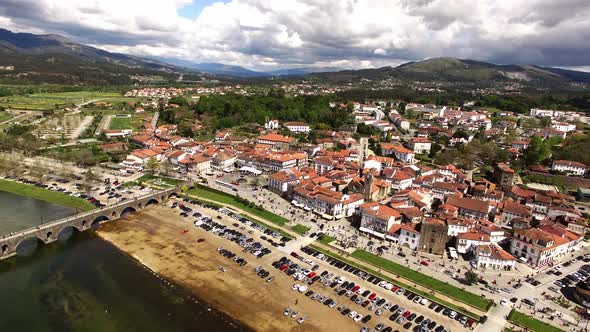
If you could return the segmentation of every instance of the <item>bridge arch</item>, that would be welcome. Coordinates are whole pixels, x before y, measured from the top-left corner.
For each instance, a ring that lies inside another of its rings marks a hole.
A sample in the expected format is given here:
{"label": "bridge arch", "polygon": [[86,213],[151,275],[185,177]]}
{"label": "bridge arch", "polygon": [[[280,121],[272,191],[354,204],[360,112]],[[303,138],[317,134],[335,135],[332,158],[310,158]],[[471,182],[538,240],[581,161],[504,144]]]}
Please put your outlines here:
{"label": "bridge arch", "polygon": [[81,229],[74,225],[69,225],[65,226],[58,232],[57,239],[60,240],[68,239],[69,238],[76,233],[80,232],[84,229]]}
{"label": "bridge arch", "polygon": [[157,199],[153,198],[152,198],[148,200],[145,205],[146,207],[153,204],[159,204],[159,201]]}
{"label": "bridge arch", "polygon": [[8,252],[9,246],[7,244],[3,244],[5,245],[2,245],[1,252],[2,250],[1,254],[4,255]]}
{"label": "bridge arch", "polygon": [[39,244],[44,244],[44,243],[43,239],[42,239],[37,236],[33,236],[22,239],[17,244],[15,247],[15,251],[17,254],[24,254],[25,256],[30,254],[35,251]]}
{"label": "bridge arch", "polygon": [[101,223],[105,221],[109,221],[111,219],[104,215],[102,215],[97,217],[96,217],[91,224],[91,226],[89,226],[93,229],[96,229]]}
{"label": "bridge arch", "polygon": [[137,207],[137,210],[141,209],[143,206],[141,202],[140,202]]}
{"label": "bridge arch", "polygon": [[132,207],[133,206],[129,206],[127,207],[121,211],[119,217],[123,217],[124,215],[128,213],[135,212],[137,211],[136,208]]}
{"label": "bridge arch", "polygon": [[53,232],[52,231],[48,231],[46,234],[46,238],[44,242],[48,241],[49,240],[50,240],[53,235]]}
{"label": "bridge arch", "polygon": [[81,225],[80,230],[85,230],[88,226],[88,222],[87,220],[83,220],[80,225]]}

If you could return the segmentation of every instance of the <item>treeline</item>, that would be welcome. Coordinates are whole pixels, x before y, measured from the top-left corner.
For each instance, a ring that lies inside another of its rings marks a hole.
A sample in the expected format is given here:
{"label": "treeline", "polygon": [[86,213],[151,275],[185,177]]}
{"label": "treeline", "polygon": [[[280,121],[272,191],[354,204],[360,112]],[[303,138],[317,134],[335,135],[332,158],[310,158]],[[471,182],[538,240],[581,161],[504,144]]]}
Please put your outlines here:
{"label": "treeline", "polygon": [[22,95],[44,93],[76,92],[81,91],[115,92],[125,91],[132,88],[124,86],[87,86],[69,85],[53,84],[51,85],[6,85],[0,86],[0,97],[16,95]]}
{"label": "treeline", "polygon": [[282,122],[289,121],[304,121],[315,127],[328,127],[336,129],[343,125],[353,123],[350,112],[345,109],[336,108],[332,109],[329,105],[330,100],[329,96],[309,96],[285,97],[280,94],[274,94],[251,96],[243,96],[232,94],[226,95],[214,95],[202,97],[194,108],[198,115],[209,117],[210,125],[216,129],[223,128],[229,128],[249,123],[264,123],[266,118],[277,119]]}
{"label": "treeline", "polygon": [[396,100],[426,104],[430,104],[456,106],[461,106],[468,101],[476,101],[475,107],[492,107],[507,111],[523,114],[529,113],[531,108],[539,108],[563,110],[573,110],[590,112],[590,94],[578,93],[554,93],[548,94],[530,93],[524,92],[520,94],[508,95],[491,94],[487,95],[476,94],[465,91],[450,90],[443,92],[428,92],[420,91],[408,88],[400,88],[396,89],[375,90],[363,89],[355,89],[339,92],[336,95],[341,102],[353,101],[366,102],[374,100]]}

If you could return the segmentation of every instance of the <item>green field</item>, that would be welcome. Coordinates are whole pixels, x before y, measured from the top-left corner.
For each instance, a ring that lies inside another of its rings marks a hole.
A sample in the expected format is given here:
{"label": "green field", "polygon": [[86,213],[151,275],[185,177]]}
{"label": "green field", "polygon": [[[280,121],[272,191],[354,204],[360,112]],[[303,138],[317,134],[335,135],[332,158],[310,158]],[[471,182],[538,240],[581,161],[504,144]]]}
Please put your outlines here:
{"label": "green field", "polygon": [[370,273],[384,280],[386,280],[398,286],[430,300],[439,304],[441,304],[458,312],[475,319],[479,320],[480,316],[472,312],[465,308],[454,303],[449,302],[436,297],[427,292],[418,289],[386,276],[381,273],[362,265],[358,264],[347,259],[330,251],[320,248],[314,245],[309,246],[314,249],[321,252],[325,255],[330,256],[339,260],[347,264],[355,267],[359,269]]}
{"label": "green field", "polygon": [[215,201],[228,205],[236,207],[251,214],[278,225],[281,226],[285,225],[288,221],[287,219],[272,213],[266,210],[251,206],[237,199],[237,197],[220,191],[199,185],[198,187],[189,190],[189,194]]}
{"label": "green field", "polygon": [[109,129],[115,130],[122,129],[130,129],[132,128],[131,123],[132,118],[130,117],[119,117],[113,116],[111,119],[109,126]]}
{"label": "green field", "polygon": [[319,242],[326,244],[328,244],[336,240],[332,237],[324,234],[319,237],[318,238]]}
{"label": "green field", "polygon": [[537,332],[564,332],[563,330],[529,316],[529,315],[524,314],[513,309],[508,316],[508,320],[516,325],[529,330]]}
{"label": "green field", "polygon": [[30,185],[20,183],[6,180],[0,179],[0,191],[8,192],[19,195],[33,198],[64,206],[72,207],[82,211],[88,211],[93,209],[96,207],[83,199],[74,197],[58,192],[48,190]]}
{"label": "green field", "polygon": [[382,269],[400,276],[422,286],[427,287],[440,293],[474,307],[486,311],[491,304],[491,301],[482,297],[449,284],[416,271],[407,267],[388,260],[362,250],[355,250],[352,254],[353,257],[374,265]]}
{"label": "green field", "polygon": [[297,224],[290,228],[293,230],[293,231],[301,235],[302,235],[309,231],[310,229],[309,227],[299,224]]}
{"label": "green field", "polygon": [[1,122],[11,119],[13,117],[10,113],[6,112],[0,112],[0,122]]}
{"label": "green field", "polygon": [[4,97],[0,98],[0,105],[9,108],[32,110],[39,110],[39,111],[55,109],[56,104],[59,109],[94,99],[116,99],[123,98],[119,93],[111,92],[81,91],[75,92],[49,93],[43,93],[27,95],[21,95]]}

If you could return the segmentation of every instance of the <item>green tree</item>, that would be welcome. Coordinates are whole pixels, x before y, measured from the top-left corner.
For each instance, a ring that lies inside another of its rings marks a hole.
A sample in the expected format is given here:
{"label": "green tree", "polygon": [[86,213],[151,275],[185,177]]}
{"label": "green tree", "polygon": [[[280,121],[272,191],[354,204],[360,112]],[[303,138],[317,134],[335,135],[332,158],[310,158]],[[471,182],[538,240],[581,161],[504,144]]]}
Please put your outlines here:
{"label": "green tree", "polygon": [[467,270],[464,275],[466,283],[470,285],[477,283],[477,282],[479,279],[477,272],[476,274],[473,270]]}
{"label": "green tree", "polygon": [[144,166],[145,169],[152,174],[159,168],[159,163],[157,159],[153,157],[150,157],[146,162]]}

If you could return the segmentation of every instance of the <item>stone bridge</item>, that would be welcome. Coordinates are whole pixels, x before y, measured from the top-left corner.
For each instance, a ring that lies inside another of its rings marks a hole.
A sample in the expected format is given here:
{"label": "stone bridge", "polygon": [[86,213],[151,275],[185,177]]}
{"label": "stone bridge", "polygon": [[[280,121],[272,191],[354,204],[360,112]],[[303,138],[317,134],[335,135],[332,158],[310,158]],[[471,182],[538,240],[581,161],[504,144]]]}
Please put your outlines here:
{"label": "stone bridge", "polygon": [[133,199],[99,209],[93,210],[43,224],[21,231],[5,235],[0,240],[0,260],[2,260],[16,255],[17,249],[23,242],[36,239],[45,244],[51,243],[57,240],[62,233],[73,230],[81,232],[90,229],[95,228],[102,222],[119,219],[126,213],[138,211],[152,204],[159,204],[166,200],[171,196],[177,194],[182,190],[178,187],[152,192],[148,194],[137,197]]}

